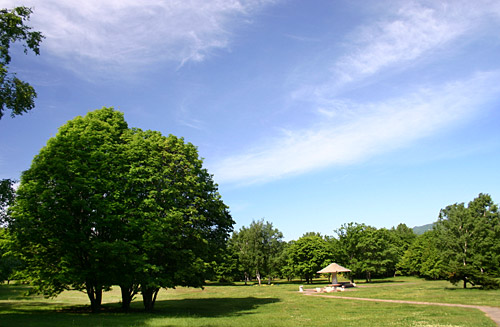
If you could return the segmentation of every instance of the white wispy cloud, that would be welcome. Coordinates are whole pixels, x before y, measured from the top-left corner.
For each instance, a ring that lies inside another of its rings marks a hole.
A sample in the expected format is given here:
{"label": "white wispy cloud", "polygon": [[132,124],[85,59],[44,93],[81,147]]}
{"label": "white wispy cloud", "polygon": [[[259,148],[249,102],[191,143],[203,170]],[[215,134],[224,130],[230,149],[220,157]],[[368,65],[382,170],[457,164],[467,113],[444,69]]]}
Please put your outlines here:
{"label": "white wispy cloud", "polygon": [[389,17],[359,27],[349,35],[345,41],[345,53],[328,65],[330,75],[326,84],[301,86],[294,94],[299,97],[312,94],[320,97],[326,95],[330,97],[341,92],[346,86],[355,85],[373,76],[392,70],[402,70],[412,66],[421,59],[432,57],[437,52],[449,49],[449,45],[453,42],[468,35],[473,35],[490,17],[498,23],[500,19],[500,2],[487,0],[473,2],[456,0],[457,1],[389,1],[387,11],[395,10]]}
{"label": "white wispy cloud", "polygon": [[461,122],[478,112],[481,105],[489,101],[500,92],[500,71],[479,73],[470,79],[451,83],[430,89],[424,88],[396,99],[375,103],[363,104],[347,103],[348,119],[338,119],[334,116],[310,128],[287,132],[261,147],[255,148],[242,154],[226,158],[212,165],[215,178],[219,183],[236,183],[245,184],[265,182],[322,168],[333,165],[343,165],[355,163],[385,152],[391,151],[432,134],[441,129]]}
{"label": "white wispy cloud", "polygon": [[[172,61],[179,65],[192,61],[202,61],[214,50],[228,48],[233,29],[244,23],[257,11],[275,0],[154,0],[137,1],[133,0],[87,0],[78,2],[62,0],[26,0],[21,4],[35,9],[30,22],[35,28],[41,30],[46,37],[43,43],[42,51],[48,51],[70,64],[76,69],[78,65],[84,65],[85,69],[124,70],[133,70],[140,66],[163,61]],[[20,5],[18,1],[6,0],[5,8]]]}
{"label": "white wispy cloud", "polygon": [[468,20],[462,18],[463,8],[459,6],[449,7],[442,3],[438,3],[439,8],[426,7],[418,3],[409,3],[397,11],[396,18],[389,20],[381,21],[371,25],[362,27],[353,41],[350,52],[335,63],[334,72],[340,76],[340,83],[353,81],[375,73],[389,66],[414,60],[429,51],[443,46],[470,29]]}
{"label": "white wispy cloud", "polygon": [[[336,59],[324,60],[320,69],[312,70],[305,75],[303,80],[314,80],[315,73],[322,82],[315,84],[302,84],[300,78],[294,78],[299,86],[291,94],[292,100],[303,102],[311,113],[319,113],[322,120],[305,128],[285,132],[263,145],[221,160],[213,165],[216,178],[219,182],[244,183],[265,182],[334,165],[345,165],[362,161],[377,155],[402,147],[463,121],[484,110],[481,105],[499,93],[500,72],[481,73],[470,71],[470,79],[410,87],[398,96],[375,102],[367,103],[341,96],[346,87],[360,85],[368,87],[367,79],[388,73],[393,74],[422,63],[421,59],[430,57],[476,32],[491,18],[497,26],[500,16],[500,6],[498,2],[485,0],[472,3],[468,1],[391,1],[394,11],[383,18],[355,29],[349,36],[350,43]],[[324,71],[330,76],[324,78]]]}

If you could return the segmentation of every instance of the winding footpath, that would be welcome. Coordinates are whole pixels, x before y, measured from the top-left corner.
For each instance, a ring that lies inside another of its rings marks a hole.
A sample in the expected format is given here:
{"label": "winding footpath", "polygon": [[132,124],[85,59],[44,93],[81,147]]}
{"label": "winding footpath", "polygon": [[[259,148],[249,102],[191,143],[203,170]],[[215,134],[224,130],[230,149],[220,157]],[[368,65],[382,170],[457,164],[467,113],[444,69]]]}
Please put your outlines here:
{"label": "winding footpath", "polygon": [[368,298],[348,297],[320,294],[312,292],[305,291],[304,293],[305,295],[322,297],[330,298],[334,298],[346,300],[351,300],[368,301],[375,302],[398,303],[408,304],[425,305],[456,307],[478,309],[482,311],[500,327],[500,308],[496,307],[475,305],[454,304],[444,303],[423,302],[415,301],[393,300]]}

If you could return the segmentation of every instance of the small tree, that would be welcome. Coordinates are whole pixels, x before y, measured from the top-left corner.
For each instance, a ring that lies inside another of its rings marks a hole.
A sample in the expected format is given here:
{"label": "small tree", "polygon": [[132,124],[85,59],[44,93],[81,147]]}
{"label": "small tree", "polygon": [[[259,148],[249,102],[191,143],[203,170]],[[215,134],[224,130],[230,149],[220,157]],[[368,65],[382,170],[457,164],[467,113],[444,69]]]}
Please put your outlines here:
{"label": "small tree", "polygon": [[232,240],[233,244],[238,249],[240,263],[245,273],[245,284],[254,273],[261,286],[261,276],[268,276],[269,284],[273,275],[279,273],[279,260],[283,247],[282,234],[279,230],[274,228],[270,222],[264,222],[264,219],[257,221],[252,221],[249,227],[242,227],[238,232],[234,232]]}

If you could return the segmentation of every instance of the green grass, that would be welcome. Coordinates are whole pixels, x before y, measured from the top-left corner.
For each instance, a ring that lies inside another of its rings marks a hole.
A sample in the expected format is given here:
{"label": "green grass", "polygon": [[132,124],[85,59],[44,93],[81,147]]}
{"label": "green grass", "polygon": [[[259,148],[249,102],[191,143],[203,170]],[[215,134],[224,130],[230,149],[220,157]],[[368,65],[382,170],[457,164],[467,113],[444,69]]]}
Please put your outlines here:
{"label": "green grass", "polygon": [[[88,313],[88,300],[85,294],[73,291],[64,292],[55,299],[45,299],[39,296],[26,297],[22,295],[29,287],[14,285],[0,285],[0,326],[264,326],[414,326],[418,327],[483,326],[494,326],[496,325],[479,310],[471,309],[400,304],[380,303],[308,296],[298,293],[298,283],[285,283],[277,285],[260,287],[237,285],[233,286],[209,285],[204,290],[188,288],[160,291],[154,313],[146,313],[142,311],[142,304],[139,296],[132,304],[132,312],[127,314],[119,312],[120,293],[118,287],[104,294],[104,309],[102,313],[95,315]],[[341,296],[367,297],[453,303],[478,304],[498,306],[500,302],[500,291],[461,290],[445,282],[424,281],[412,278],[397,278],[367,285],[362,284],[357,289],[335,294]],[[321,284],[303,285],[309,289]]]}
{"label": "green grass", "polygon": [[500,306],[500,291],[496,290],[484,290],[469,287],[465,289],[461,286],[455,286],[446,281],[426,281],[421,279],[409,277],[399,277],[395,278],[385,279],[375,281],[375,283],[358,283],[358,287],[355,292],[338,292],[334,295],[356,297],[386,299],[413,301],[446,303],[476,305]]}

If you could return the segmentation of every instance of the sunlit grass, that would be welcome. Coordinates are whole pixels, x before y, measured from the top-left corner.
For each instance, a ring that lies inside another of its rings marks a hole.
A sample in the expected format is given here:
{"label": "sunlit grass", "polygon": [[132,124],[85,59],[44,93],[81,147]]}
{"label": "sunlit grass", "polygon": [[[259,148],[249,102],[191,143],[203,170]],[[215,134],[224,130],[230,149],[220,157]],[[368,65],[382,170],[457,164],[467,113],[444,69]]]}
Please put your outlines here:
{"label": "sunlit grass", "polygon": [[428,302],[479,305],[500,306],[500,290],[483,290],[477,287],[464,289],[460,286],[455,286],[446,281],[426,281],[421,279],[409,277],[398,277],[385,280],[377,280],[376,283],[358,283],[358,287],[354,293],[350,291],[341,293],[337,293],[334,295],[357,297],[387,299]]}
{"label": "sunlit grass", "polygon": [[[154,313],[148,314],[142,311],[142,304],[140,296],[132,303],[132,312],[126,314],[119,311],[120,289],[116,288],[104,294],[104,309],[102,313],[95,315],[88,313],[88,299],[84,293],[73,291],[65,292],[53,299],[45,299],[40,296],[25,297],[21,294],[29,289],[25,286],[0,286],[0,326],[333,326],[456,326],[494,326],[496,325],[479,310],[459,308],[369,302],[306,296],[298,292],[299,283],[283,283],[270,286],[219,285],[211,284],[204,289],[180,288],[160,291]],[[367,297],[453,303],[498,305],[500,298],[500,291],[460,290],[445,282],[433,282],[410,278],[398,278],[368,285],[360,284],[359,288],[335,294],[341,296]],[[307,288],[313,288],[322,284],[303,285]]]}

